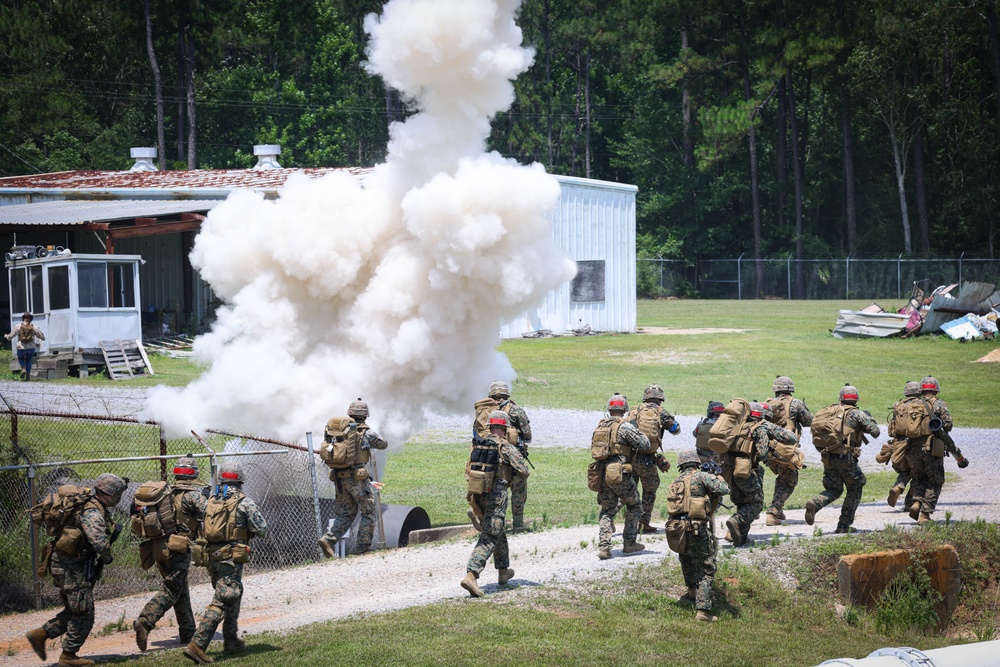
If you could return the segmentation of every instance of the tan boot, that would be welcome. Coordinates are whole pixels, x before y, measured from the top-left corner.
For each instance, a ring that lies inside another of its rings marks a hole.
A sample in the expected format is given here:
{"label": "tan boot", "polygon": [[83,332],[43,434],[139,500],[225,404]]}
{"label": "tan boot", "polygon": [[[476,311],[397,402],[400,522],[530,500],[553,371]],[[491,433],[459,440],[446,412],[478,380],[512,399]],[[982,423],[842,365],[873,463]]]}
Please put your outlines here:
{"label": "tan boot", "polygon": [[26,637],[35,653],[43,661],[47,660],[46,647],[47,635],[44,628],[36,628],[26,632]]}
{"label": "tan boot", "polygon": [[246,647],[245,642],[238,638],[231,638],[233,639],[224,640],[224,644],[223,651],[229,653],[241,651]]}
{"label": "tan boot", "polygon": [[698,610],[695,617],[696,621],[709,622],[717,622],[719,618],[702,610]]}
{"label": "tan boot", "polygon": [[921,504],[917,500],[910,505],[908,512],[911,519],[915,520],[919,520]]}
{"label": "tan boot", "polygon": [[197,664],[209,664],[215,661],[204,652],[204,651],[196,642],[192,641],[188,645],[183,652],[183,655]]}
{"label": "tan boot", "polygon": [[929,513],[925,512],[920,512],[919,517],[917,520],[919,525],[925,525],[933,522],[931,518]]}
{"label": "tan boot", "polygon": [[686,592],[682,597],[681,595],[680,601],[685,601],[694,602],[696,599],[697,589],[693,587],[688,587]]}
{"label": "tan boot", "polygon": [[483,597],[483,593],[479,587],[477,581],[477,575],[470,571],[465,576],[461,582],[461,587],[468,591],[471,597]]}
{"label": "tan boot", "polygon": [[598,553],[598,558],[601,560],[606,560],[611,558],[611,553],[610,549],[601,549]]}
{"label": "tan boot", "polygon": [[809,525],[814,525],[815,516],[818,511],[816,504],[813,500],[809,500],[811,501],[807,501],[805,508],[805,516],[804,514],[805,522]]}
{"label": "tan boot", "polygon": [[657,533],[657,529],[648,524],[649,523],[644,523],[639,526],[639,534],[653,534]]}
{"label": "tan boot", "polygon": [[766,526],[778,526],[782,525],[782,522],[778,516],[770,513],[766,514]]}
{"label": "tan boot", "polygon": [[503,568],[498,571],[498,581],[499,585],[506,585],[514,575],[514,570],[510,568]]}
{"label": "tan boot", "polygon": [[148,630],[140,620],[136,619],[133,623],[133,627],[135,634],[136,646],[143,652],[147,651],[148,634]]}
{"label": "tan boot", "polygon": [[320,538],[317,542],[324,554],[325,558],[335,558],[336,556],[335,548],[336,540],[332,538],[328,538],[325,536]]}
{"label": "tan boot", "polygon": [[636,553],[645,550],[645,544],[633,541],[624,545],[623,549],[623,553],[626,554]]}
{"label": "tan boot", "polygon": [[887,497],[887,504],[891,507],[895,507],[899,496],[903,492],[904,488],[897,485],[891,488]]}
{"label": "tan boot", "polygon": [[737,519],[735,516],[731,516],[727,519],[726,523],[728,534],[727,539],[732,542],[735,546],[739,546],[743,543],[742,532]]}
{"label": "tan boot", "polygon": [[93,660],[78,657],[76,653],[63,651],[57,664],[61,667],[85,667],[96,664]]}

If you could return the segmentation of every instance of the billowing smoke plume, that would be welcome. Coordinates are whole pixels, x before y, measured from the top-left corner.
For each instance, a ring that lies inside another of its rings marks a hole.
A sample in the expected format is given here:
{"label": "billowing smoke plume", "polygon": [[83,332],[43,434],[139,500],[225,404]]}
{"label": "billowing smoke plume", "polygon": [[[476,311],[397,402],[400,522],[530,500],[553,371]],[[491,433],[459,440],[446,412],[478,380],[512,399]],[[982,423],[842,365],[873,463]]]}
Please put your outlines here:
{"label": "billowing smoke plume", "polygon": [[360,183],[348,174],[290,180],[275,202],[251,192],[236,192],[208,216],[192,250],[192,262],[225,303],[211,332],[195,340],[195,358],[208,365],[204,375],[184,389],[158,388],[150,393],[148,412],[175,436],[214,425],[299,441],[307,430],[320,431],[328,416],[344,414],[350,401],[362,396],[371,406],[373,425],[397,447],[420,425],[424,407],[468,412],[494,379],[513,379],[512,366],[495,349],[501,324],[544,298],[546,292],[573,276],[573,264],[551,245],[551,227],[543,215],[558,202],[559,184],[538,165],[523,166],[484,150],[491,118],[513,102],[512,80],[530,65],[533,52],[520,46],[521,32],[514,22],[516,0],[391,0],[380,17],[370,15],[364,24],[371,37],[368,68],[402,93],[417,114],[391,128],[388,158]]}

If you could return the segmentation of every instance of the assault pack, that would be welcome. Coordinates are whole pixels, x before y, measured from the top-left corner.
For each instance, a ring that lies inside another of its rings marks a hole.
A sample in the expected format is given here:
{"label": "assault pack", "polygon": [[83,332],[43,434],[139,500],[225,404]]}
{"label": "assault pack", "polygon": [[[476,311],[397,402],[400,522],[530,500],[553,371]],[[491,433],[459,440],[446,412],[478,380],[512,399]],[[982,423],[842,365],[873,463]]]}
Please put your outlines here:
{"label": "assault pack", "polygon": [[43,500],[32,507],[30,511],[33,523],[40,529],[44,527],[46,534],[51,537],[58,537],[66,526],[70,525],[83,509],[86,504],[94,498],[92,488],[66,484],[58,487],[56,491],[47,495]]}
{"label": "assault pack", "polygon": [[341,469],[366,464],[369,459],[369,453],[361,447],[363,431],[353,419],[346,417],[332,417],[327,423],[324,433],[324,442],[320,449],[320,457],[330,468]]}
{"label": "assault pack", "polygon": [[240,492],[231,492],[226,498],[212,497],[207,502],[203,526],[203,535],[209,544],[226,542],[243,541],[247,540],[247,531],[245,527],[238,528],[236,524],[237,508],[244,495]]}
{"label": "assault pack", "polygon": [[22,323],[19,327],[18,332],[18,338],[22,345],[32,343],[35,337],[35,332],[33,324],[26,324]]}
{"label": "assault pack", "polygon": [[896,436],[900,436],[910,439],[922,438],[932,435],[929,425],[931,416],[924,401],[919,398],[908,398],[896,402],[893,407],[893,431]]}
{"label": "assault pack", "polygon": [[624,454],[629,457],[632,449],[621,447],[618,443],[618,432],[622,422],[620,418],[609,417],[601,420],[592,436],[592,458],[596,461],[603,461],[613,454]]}
{"label": "assault pack", "polygon": [[789,429],[790,413],[790,407],[793,399],[790,395],[787,394],[768,399],[766,403],[772,410],[772,417],[771,421],[778,426],[794,432],[797,438],[800,436],[797,423]]}
{"label": "assault pack", "polygon": [[177,528],[176,518],[178,505],[181,499],[181,494],[175,494],[173,489],[166,481],[149,481],[142,484],[135,493],[135,512],[132,517],[131,524],[132,533],[144,540],[150,540],[168,537],[176,532]]}
{"label": "assault pack", "polygon": [[703,496],[699,497],[693,496],[691,492],[691,484],[694,474],[687,474],[679,477],[671,484],[668,490],[667,507],[668,515],[672,518],[685,516],[693,520],[704,520],[708,518],[709,510],[708,498]]}
{"label": "assault pack", "polygon": [[[492,398],[486,398],[476,402],[474,405],[476,413],[474,427],[475,431],[481,438],[485,438],[490,434],[489,417],[490,413],[497,410],[505,412],[509,415],[512,403],[509,398],[499,402]],[[509,443],[514,445],[518,445],[520,436],[518,429],[508,420],[507,432],[506,436]]]}
{"label": "assault pack", "polygon": [[660,424],[660,407],[643,404],[632,409],[628,415],[627,419],[635,424],[642,434],[647,436],[651,445],[648,451],[652,452],[661,447],[662,441],[662,434]]}
{"label": "assault pack", "polygon": [[812,443],[820,453],[843,454],[849,453],[848,442],[854,429],[846,425],[846,416],[851,410],[856,409],[853,405],[834,404],[823,408],[815,414],[811,427]]}
{"label": "assault pack", "polygon": [[471,495],[477,495],[490,492],[496,473],[499,462],[499,450],[493,441],[483,438],[474,439],[469,461],[466,469],[467,487],[467,493]]}
{"label": "assault pack", "polygon": [[749,438],[754,426],[749,420],[750,412],[750,403],[743,398],[733,398],[716,420],[710,429],[706,448],[721,455],[729,452],[749,454],[752,450],[752,443]]}

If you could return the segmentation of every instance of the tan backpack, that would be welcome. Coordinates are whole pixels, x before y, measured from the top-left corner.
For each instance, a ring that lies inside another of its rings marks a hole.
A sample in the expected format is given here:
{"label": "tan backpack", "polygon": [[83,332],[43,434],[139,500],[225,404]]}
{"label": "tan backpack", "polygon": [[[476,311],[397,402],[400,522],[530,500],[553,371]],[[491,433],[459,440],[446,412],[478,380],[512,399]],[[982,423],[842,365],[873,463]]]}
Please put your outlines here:
{"label": "tan backpack", "polygon": [[58,537],[66,526],[70,525],[82,511],[85,505],[94,498],[94,492],[88,487],[81,487],[70,484],[60,485],[55,492],[49,494],[39,503],[33,506],[30,511],[33,523],[40,529],[44,527],[46,534],[51,537]]}
{"label": "tan backpack", "polygon": [[599,461],[606,459],[613,454],[619,453],[620,449],[617,443],[618,432],[622,423],[622,419],[609,417],[602,419],[593,433],[591,453],[594,460]]}
{"label": "tan backpack", "polygon": [[35,336],[35,330],[33,324],[20,323],[18,330],[18,338],[22,345],[33,343]]}
{"label": "tan backpack", "polygon": [[358,424],[350,417],[332,417],[326,425],[324,435],[324,442],[320,449],[320,457],[330,468],[339,469],[348,468],[357,464],[361,458],[361,435],[358,429]]}
{"label": "tan backpack", "polygon": [[930,415],[924,401],[918,398],[909,398],[896,402],[893,407],[894,434],[909,439],[915,439],[930,436],[932,433],[929,427]]}
{"label": "tan backpack", "polygon": [[[474,428],[479,436],[483,438],[487,437],[490,433],[489,420],[489,416],[491,412],[498,410],[502,411],[509,415],[513,403],[509,399],[499,402],[492,398],[487,398],[476,402],[474,405],[476,412]],[[518,429],[512,425],[508,418],[508,424],[506,437],[509,443],[514,445],[518,444],[520,435]]]}
{"label": "tan backpack", "polygon": [[203,537],[209,543],[215,543],[241,541],[245,541],[247,537],[246,527],[237,528],[236,522],[238,505],[244,496],[239,490],[231,493],[224,500],[217,497],[210,498],[207,503],[204,520]]}
{"label": "tan backpack", "polygon": [[771,408],[773,416],[771,422],[794,433],[797,439],[800,435],[800,426],[796,423],[792,423],[790,417],[790,408],[793,398],[789,395],[786,394],[766,400],[766,404]]}
{"label": "tan backpack", "polygon": [[642,433],[648,437],[651,446],[649,451],[653,451],[659,448],[662,443],[662,433],[660,423],[660,408],[646,404],[642,404],[632,409],[629,414],[627,419],[633,422]]}
{"label": "tan backpack", "polygon": [[677,517],[686,514],[691,520],[703,520],[708,518],[708,499],[704,497],[694,497],[691,492],[691,484],[694,474],[687,474],[678,477],[670,486],[668,490],[667,509],[669,517]]}
{"label": "tan backpack", "polygon": [[722,454],[730,452],[737,453],[749,453],[752,449],[750,438],[753,425],[749,422],[750,408],[749,402],[741,398],[736,398],[731,400],[723,412],[719,415],[709,432],[707,448],[716,453]]}
{"label": "tan backpack", "polygon": [[853,430],[846,425],[846,416],[854,407],[849,405],[835,404],[823,408],[817,412],[811,425],[812,443],[820,453],[844,454],[849,451],[848,446]]}
{"label": "tan backpack", "polygon": [[145,540],[168,537],[176,532],[177,528],[174,490],[166,481],[148,481],[140,486],[135,495],[136,512],[132,516],[131,526],[133,534]]}

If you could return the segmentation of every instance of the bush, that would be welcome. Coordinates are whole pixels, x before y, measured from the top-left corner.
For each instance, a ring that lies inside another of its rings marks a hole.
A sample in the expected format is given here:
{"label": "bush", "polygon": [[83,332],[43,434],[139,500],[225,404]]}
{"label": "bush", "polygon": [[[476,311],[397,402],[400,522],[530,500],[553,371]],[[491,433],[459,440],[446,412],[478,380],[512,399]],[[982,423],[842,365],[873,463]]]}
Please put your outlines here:
{"label": "bush", "polygon": [[878,605],[874,611],[874,618],[879,631],[892,635],[902,635],[913,631],[924,632],[938,623],[938,617],[935,607],[942,601],[943,596],[931,587],[931,580],[927,570],[918,563],[912,563],[907,570],[897,575],[884,590],[879,598]]}

